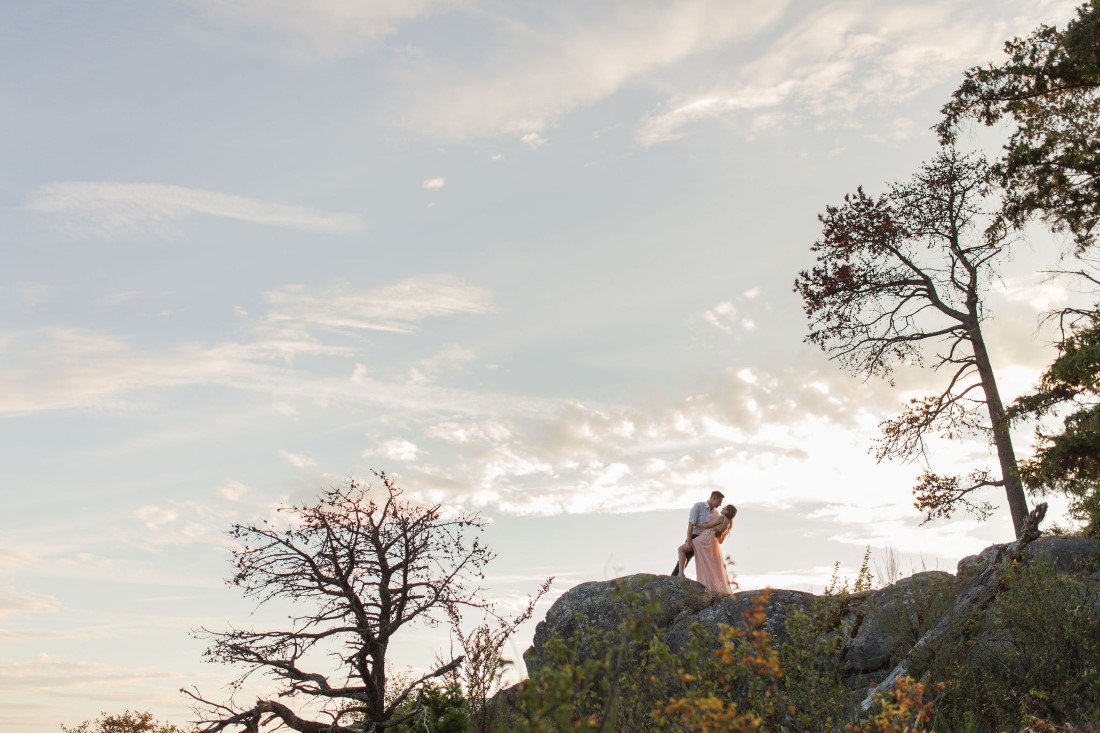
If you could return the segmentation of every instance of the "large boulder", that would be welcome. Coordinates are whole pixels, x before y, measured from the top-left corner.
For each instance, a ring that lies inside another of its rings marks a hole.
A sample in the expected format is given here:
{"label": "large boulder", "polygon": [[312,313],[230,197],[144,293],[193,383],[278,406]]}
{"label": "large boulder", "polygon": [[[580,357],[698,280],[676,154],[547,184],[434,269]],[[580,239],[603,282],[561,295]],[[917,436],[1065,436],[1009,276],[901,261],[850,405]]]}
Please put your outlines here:
{"label": "large boulder", "polygon": [[[1092,539],[1072,537],[1046,536],[1032,541],[1024,550],[1025,559],[1047,558],[1053,562],[1054,568],[1058,573],[1086,575],[1100,571],[1100,542]],[[957,576],[964,581],[971,579],[989,567],[990,563],[1004,551],[1010,550],[1015,543],[991,545],[978,554],[965,557],[958,562]]]}
{"label": "large boulder", "polygon": [[1094,574],[1100,570],[1100,541],[1083,538],[1050,536],[1038,538],[1025,548],[1024,555],[1028,560],[1040,558],[1051,561],[1056,572],[1082,576]]}
{"label": "large boulder", "polygon": [[813,594],[794,590],[768,589],[737,592],[732,595],[718,597],[716,602],[693,614],[680,616],[664,636],[663,640],[673,652],[680,652],[688,642],[691,628],[698,623],[703,632],[716,638],[722,625],[738,627],[744,627],[745,615],[763,595],[767,595],[764,607],[766,619],[764,625],[773,638],[781,642],[787,638],[787,620],[790,609],[795,608],[808,611],[813,601]]}
{"label": "large boulder", "polygon": [[566,592],[550,607],[544,620],[537,624],[532,646],[522,655],[529,674],[533,674],[543,663],[546,643],[552,638],[560,639],[575,649],[581,658],[601,657],[628,615],[637,622],[644,611],[645,622],[652,627],[654,635],[661,637],[682,617],[691,616],[719,601],[721,597],[695,581],[679,576],[638,574],[612,580],[582,583]]}
{"label": "large boulder", "polygon": [[892,585],[868,594],[860,609],[842,655],[845,672],[849,674],[867,673],[885,669],[895,663],[913,646],[923,633],[936,624],[952,606],[957,588],[957,579],[951,574],[940,571],[927,571],[904,578]]}

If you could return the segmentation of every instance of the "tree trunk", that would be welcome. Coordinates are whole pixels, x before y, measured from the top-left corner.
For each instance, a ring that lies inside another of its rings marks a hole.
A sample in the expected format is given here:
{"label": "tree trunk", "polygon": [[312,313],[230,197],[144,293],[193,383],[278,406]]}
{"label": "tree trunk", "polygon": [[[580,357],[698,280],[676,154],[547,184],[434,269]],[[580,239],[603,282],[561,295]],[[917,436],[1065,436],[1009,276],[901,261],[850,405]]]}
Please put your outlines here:
{"label": "tree trunk", "polygon": [[971,339],[974,351],[975,361],[986,398],[986,403],[990,418],[994,445],[997,453],[1007,500],[1011,515],[1015,536],[1018,540],[1022,534],[1025,520],[1028,516],[1027,501],[1019,475],[1008,422],[987,350],[979,327],[975,325],[971,331]]}

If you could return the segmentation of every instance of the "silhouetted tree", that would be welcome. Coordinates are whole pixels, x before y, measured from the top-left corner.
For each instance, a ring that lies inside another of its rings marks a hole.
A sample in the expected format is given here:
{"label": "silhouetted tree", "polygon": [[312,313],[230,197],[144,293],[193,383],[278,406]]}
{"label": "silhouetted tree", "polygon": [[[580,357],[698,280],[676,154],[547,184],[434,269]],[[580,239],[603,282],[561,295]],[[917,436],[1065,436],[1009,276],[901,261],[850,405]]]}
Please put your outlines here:
{"label": "silhouetted tree", "polygon": [[1011,224],[1018,225],[1038,214],[1056,230],[1071,234],[1080,251],[1095,244],[1100,214],[1100,0],[1091,0],[1078,8],[1076,17],[1062,30],[1044,24],[1025,38],[1015,38],[1005,43],[1006,62],[968,69],[963,82],[943,109],[944,120],[936,127],[943,143],[953,143],[964,120],[974,119],[985,125],[993,125],[1008,117],[1014,124],[1011,137],[1005,146],[1003,158],[994,163],[993,170],[1004,190],[1004,213]]}
{"label": "silhouetted tree", "polygon": [[324,491],[316,505],[284,507],[285,524],[235,525],[228,534],[243,545],[232,553],[236,572],[228,582],[263,604],[278,599],[289,599],[294,609],[309,608],[290,618],[290,629],[234,629],[227,631],[199,630],[198,635],[212,642],[204,656],[211,661],[245,666],[236,686],[258,671],[275,679],[278,698],[302,699],[311,712],[307,718],[277,699],[262,699],[245,709],[208,700],[196,690],[183,690],[196,701],[204,731],[211,733],[228,729],[256,732],[269,723],[308,733],[356,733],[379,731],[417,714],[416,693],[429,681],[447,674],[462,663],[459,656],[420,676],[387,678],[386,660],[391,641],[411,621],[435,625],[463,606],[485,607],[481,589],[482,569],[493,554],[468,533],[482,530],[483,520],[476,514],[445,513],[440,506],[424,506],[401,499],[402,490],[382,472],[378,489],[354,482]]}
{"label": "silhouetted tree", "polygon": [[[963,82],[943,109],[944,119],[937,128],[942,141],[954,141],[963,122],[970,118],[989,126],[1006,120],[1013,125],[1011,136],[993,170],[1004,188],[1004,219],[1017,228],[1033,216],[1040,216],[1056,231],[1068,233],[1076,244],[1077,255],[1083,257],[1096,245],[1100,218],[1100,0],[1091,0],[1077,8],[1076,17],[1061,30],[1044,24],[1028,36],[1006,42],[1007,61],[967,70]],[[1040,432],[1036,456],[1020,464],[1025,483],[1034,491],[1060,490],[1072,498],[1071,514],[1085,523],[1084,532],[1100,536],[1100,405],[1100,361],[1096,356],[1100,337],[1100,305],[1087,312],[1069,307],[1055,313],[1064,323],[1058,358],[1045,372],[1035,393],[1019,400],[1011,410],[1016,417],[1039,416],[1067,411],[1060,431]],[[1095,270],[1075,272],[1094,288],[1100,287]]]}
{"label": "silhouetted tree", "polygon": [[1017,536],[1028,513],[1006,418],[982,329],[984,286],[993,263],[1009,244],[1004,228],[987,228],[988,165],[982,160],[946,148],[907,182],[894,184],[888,194],[874,199],[859,189],[839,207],[829,206],[821,217],[823,237],[812,246],[818,265],[798,276],[794,289],[801,295],[811,331],[806,337],[857,376],[890,378],[897,364],[924,364],[946,376],[942,391],[911,402],[897,418],[882,422],[877,458],[922,459],[928,466],[926,439],[932,434],[986,433],[991,436],[999,461],[999,477],[987,469],[976,470],[967,477],[938,475],[927,469],[915,489],[917,505],[929,518],[949,516],[959,505],[986,516],[991,505],[973,500],[974,491],[991,486],[1003,486]]}

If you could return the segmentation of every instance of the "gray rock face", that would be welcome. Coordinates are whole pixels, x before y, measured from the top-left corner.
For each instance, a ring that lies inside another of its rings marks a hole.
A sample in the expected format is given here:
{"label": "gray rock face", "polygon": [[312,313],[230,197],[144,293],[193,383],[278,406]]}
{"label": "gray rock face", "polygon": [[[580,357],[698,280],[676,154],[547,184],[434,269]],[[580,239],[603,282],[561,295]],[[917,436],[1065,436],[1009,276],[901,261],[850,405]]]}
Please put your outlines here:
{"label": "gray rock face", "polygon": [[655,634],[662,637],[681,617],[692,616],[714,604],[722,598],[696,582],[680,576],[661,576],[649,574],[639,574],[613,580],[583,583],[569,590],[552,605],[543,621],[537,624],[532,646],[522,655],[530,675],[544,663],[545,645],[552,636],[572,645],[579,645],[583,656],[603,654],[607,636],[620,627],[627,613],[638,613],[641,607],[653,612],[648,622],[653,627]]}
{"label": "gray rock face", "polygon": [[1053,561],[1054,568],[1058,573],[1085,575],[1100,571],[1100,542],[1083,538],[1061,537],[1041,537],[1026,547],[1024,554],[1027,559],[1046,558]]}
{"label": "gray rock face", "polygon": [[962,558],[957,565],[957,577],[965,582],[975,577],[989,567],[999,552],[1004,550],[1012,543],[1003,543],[989,546],[980,553]]}
{"label": "gray rock face", "polygon": [[[765,591],[743,591],[727,596],[716,595],[697,582],[681,577],[640,574],[614,580],[584,583],[569,590],[554,603],[536,629],[533,644],[523,655],[529,674],[534,674],[546,661],[546,646],[553,639],[563,640],[580,659],[603,658],[613,644],[622,644],[621,626],[626,618],[642,624],[645,637],[662,640],[675,655],[685,649],[693,624],[701,625],[705,637],[718,638],[720,625],[744,626],[744,614]],[[830,618],[839,621],[843,644],[835,664],[847,687],[865,692],[867,680],[878,679],[908,655],[923,636],[964,600],[983,571],[1008,548],[1002,544],[960,561],[957,576],[941,571],[921,572],[882,589],[852,594],[825,605]],[[1047,558],[1069,586],[1081,589],[1083,602],[1100,604],[1096,581],[1100,579],[1100,542],[1076,538],[1048,537],[1033,541],[1024,552],[1023,559]],[[766,625],[777,647],[789,637],[792,609],[813,610],[816,596],[798,591],[772,589],[765,605]],[[976,646],[985,656],[993,655],[1003,643],[999,635],[998,608],[992,607],[984,624],[973,632],[981,643]]]}
{"label": "gray rock face", "polygon": [[[721,597],[714,603],[694,614],[685,614],[679,617],[665,635],[663,640],[673,652],[680,652],[687,643],[691,626],[695,623],[701,624],[705,632],[716,637],[719,633],[719,625],[725,625],[738,627],[743,626],[744,613],[751,608],[764,591],[754,590]],[[811,593],[789,590],[770,590],[765,609],[767,619],[764,625],[773,637],[781,641],[787,637],[786,623],[790,608],[809,609],[814,597]]]}
{"label": "gray rock face", "polygon": [[[1050,536],[1039,538],[1028,545],[1024,552],[1024,556],[1029,559],[1044,557],[1052,559],[1056,570],[1061,573],[1080,574],[1100,571],[1100,542],[1083,538]],[[1012,543],[1006,545],[994,545],[987,548],[979,554],[966,557],[959,561],[957,570],[959,578],[966,579],[975,576],[987,567],[999,549],[1010,547]]]}
{"label": "gray rock face", "polygon": [[844,668],[847,673],[867,673],[885,669],[899,658],[915,643],[922,633],[936,623],[953,604],[957,583],[955,576],[941,571],[930,571],[916,574],[868,595],[858,612],[853,634],[847,643],[843,654]]}

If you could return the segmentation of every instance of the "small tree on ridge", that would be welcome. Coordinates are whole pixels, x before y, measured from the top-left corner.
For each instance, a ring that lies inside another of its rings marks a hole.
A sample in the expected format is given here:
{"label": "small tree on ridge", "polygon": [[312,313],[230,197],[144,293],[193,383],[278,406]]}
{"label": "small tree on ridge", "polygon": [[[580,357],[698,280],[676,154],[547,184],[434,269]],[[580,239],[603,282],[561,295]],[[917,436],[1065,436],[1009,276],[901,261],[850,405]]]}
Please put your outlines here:
{"label": "small tree on ridge", "polygon": [[[428,507],[401,500],[402,490],[382,472],[378,491],[355,481],[324,491],[316,505],[283,507],[288,524],[234,525],[228,534],[244,545],[232,553],[236,572],[228,581],[261,604],[288,598],[296,610],[286,629],[213,631],[201,628],[197,635],[212,642],[204,656],[210,661],[240,665],[246,669],[235,683],[238,688],[249,676],[260,671],[277,681],[278,695],[245,708],[209,700],[196,690],[182,691],[196,701],[203,731],[242,730],[255,733],[268,724],[311,733],[360,733],[383,730],[417,714],[407,706],[428,681],[447,674],[461,664],[462,657],[454,658],[419,676],[389,680],[386,667],[389,644],[405,625],[415,621],[436,625],[463,606],[482,607],[481,570],[494,555],[468,532],[481,530],[485,522],[476,514],[443,515],[440,505]],[[305,699],[303,705],[313,712],[306,717],[277,698]]]}

